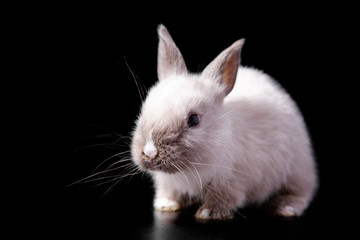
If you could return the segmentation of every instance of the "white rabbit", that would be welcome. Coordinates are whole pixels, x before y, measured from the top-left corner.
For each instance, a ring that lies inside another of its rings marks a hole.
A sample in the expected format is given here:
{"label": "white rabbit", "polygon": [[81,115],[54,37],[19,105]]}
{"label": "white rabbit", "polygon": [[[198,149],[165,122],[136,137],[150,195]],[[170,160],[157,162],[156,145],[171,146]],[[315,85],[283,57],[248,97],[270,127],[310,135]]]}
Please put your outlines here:
{"label": "white rabbit", "polygon": [[239,40],[226,49],[207,66],[201,74],[193,74],[188,72],[182,55],[164,25],[159,25],[158,30],[159,37],[158,58],[158,82],[150,90],[141,110],[133,136],[131,149],[134,162],[142,169],[150,173],[154,180],[156,193],[154,203],[155,209],[163,211],[175,211],[195,202],[201,204],[194,217],[201,219],[231,219],[237,208],[242,207],[249,203],[262,203],[266,201],[274,209],[274,213],[285,217],[301,215],[312,199],[317,185],[317,172],[310,141],[303,118],[295,103],[279,84],[269,76],[258,70],[240,66],[240,52],[245,40]]}

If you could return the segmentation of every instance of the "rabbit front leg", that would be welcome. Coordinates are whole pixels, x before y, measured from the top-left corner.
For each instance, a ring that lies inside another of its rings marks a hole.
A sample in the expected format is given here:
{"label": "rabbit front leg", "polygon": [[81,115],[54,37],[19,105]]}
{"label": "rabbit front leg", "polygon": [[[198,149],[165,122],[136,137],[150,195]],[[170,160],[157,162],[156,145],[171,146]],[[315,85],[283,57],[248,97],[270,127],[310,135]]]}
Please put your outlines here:
{"label": "rabbit front leg", "polygon": [[155,190],[154,209],[161,211],[177,211],[191,206],[193,202],[191,197],[188,192],[184,192],[184,188],[183,183],[179,182],[179,179],[175,177],[175,178],[168,175],[159,174],[154,176],[155,184]]}
{"label": "rabbit front leg", "polygon": [[176,211],[180,210],[181,206],[181,201],[180,194],[165,180],[167,179],[158,178],[156,179],[155,180],[155,191],[154,207],[156,210],[163,211]]}

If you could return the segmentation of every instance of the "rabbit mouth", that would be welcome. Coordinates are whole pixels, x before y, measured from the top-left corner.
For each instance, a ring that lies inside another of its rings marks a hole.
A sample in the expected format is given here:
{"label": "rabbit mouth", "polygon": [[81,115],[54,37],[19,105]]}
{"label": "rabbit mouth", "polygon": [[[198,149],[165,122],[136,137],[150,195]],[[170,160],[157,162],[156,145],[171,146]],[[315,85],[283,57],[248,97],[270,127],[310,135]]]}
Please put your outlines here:
{"label": "rabbit mouth", "polygon": [[146,170],[151,170],[155,171],[158,170],[162,170],[163,166],[163,164],[161,162],[157,161],[153,161],[145,159],[143,159],[144,167],[145,165]]}
{"label": "rabbit mouth", "polygon": [[146,171],[150,171],[170,173],[170,174],[178,172],[178,169],[171,164],[168,163],[160,160],[155,161],[153,160],[143,159],[143,164]]}

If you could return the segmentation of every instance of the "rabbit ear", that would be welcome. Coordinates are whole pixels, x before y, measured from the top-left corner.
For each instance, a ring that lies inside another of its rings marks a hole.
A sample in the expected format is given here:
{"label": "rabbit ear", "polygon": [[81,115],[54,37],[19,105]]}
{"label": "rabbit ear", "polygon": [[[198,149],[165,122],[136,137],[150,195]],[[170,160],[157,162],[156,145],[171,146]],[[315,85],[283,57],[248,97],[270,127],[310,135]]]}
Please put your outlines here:
{"label": "rabbit ear", "polygon": [[158,76],[159,80],[162,80],[172,74],[180,74],[187,73],[187,69],[183,58],[181,53],[177,47],[168,31],[165,26],[161,24],[158,28],[159,41],[158,52],[158,64],[157,68]]}
{"label": "rabbit ear", "polygon": [[218,55],[204,70],[202,74],[203,75],[210,78],[215,79],[225,86],[225,93],[226,95],[230,93],[235,83],[237,72],[240,62],[240,53],[245,40],[243,39],[237,41]]}

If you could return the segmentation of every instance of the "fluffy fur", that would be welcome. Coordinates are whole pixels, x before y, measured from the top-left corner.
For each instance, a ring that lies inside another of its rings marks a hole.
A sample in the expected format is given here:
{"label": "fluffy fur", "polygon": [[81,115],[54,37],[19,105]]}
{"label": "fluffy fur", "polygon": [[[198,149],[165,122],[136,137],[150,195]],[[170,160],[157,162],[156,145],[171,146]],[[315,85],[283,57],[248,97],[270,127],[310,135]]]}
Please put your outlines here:
{"label": "fluffy fur", "polygon": [[[249,203],[262,203],[268,199],[276,214],[287,216],[301,215],[311,201],[317,184],[316,169],[309,137],[301,113],[292,99],[271,77],[256,69],[239,66],[241,49],[244,41],[240,40],[226,49],[199,74],[189,74],[182,56],[165,27],[161,24],[158,29],[159,37],[158,66],[159,82],[150,90],[144,103],[133,134],[132,155],[134,162],[146,171],[150,172],[155,182],[156,193],[154,203],[156,209],[166,211],[175,211],[195,201],[202,203],[194,217],[202,219],[224,219],[231,218],[238,207],[242,207]],[[187,118],[194,113],[199,116],[199,125],[192,128],[187,127]]]}

